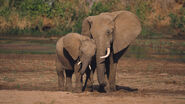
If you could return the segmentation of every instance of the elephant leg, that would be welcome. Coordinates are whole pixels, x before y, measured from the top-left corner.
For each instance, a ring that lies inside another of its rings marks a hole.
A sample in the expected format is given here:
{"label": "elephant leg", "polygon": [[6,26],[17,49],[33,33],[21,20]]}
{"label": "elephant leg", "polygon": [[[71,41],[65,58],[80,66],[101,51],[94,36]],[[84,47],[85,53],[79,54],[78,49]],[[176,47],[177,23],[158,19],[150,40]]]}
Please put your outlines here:
{"label": "elephant leg", "polygon": [[80,76],[82,76],[79,71],[80,67],[80,66],[76,64],[74,67],[75,76],[76,76],[75,88],[73,92],[77,92],[76,93],[82,92],[82,85],[83,87],[81,79],[82,77]]}
{"label": "elephant leg", "polygon": [[64,91],[65,90],[64,83],[64,71],[59,71],[61,72],[57,72],[58,76],[58,84],[59,90]]}
{"label": "elephant leg", "polygon": [[117,62],[114,62],[113,53],[111,53],[110,60],[110,64],[109,75],[108,79],[109,81],[110,91],[116,91],[116,72],[117,66]]}
{"label": "elephant leg", "polygon": [[119,52],[120,53],[115,54],[111,53],[110,60],[110,66],[109,73],[109,77],[110,91],[116,91],[116,77],[117,65],[118,61],[121,57],[121,56],[125,55],[124,54],[127,50],[129,46],[127,46],[127,47]]}
{"label": "elephant leg", "polygon": [[65,84],[64,77],[64,68],[62,68],[62,65],[58,60],[57,58],[56,65],[56,69],[58,77],[58,86],[59,90],[64,91],[65,89],[64,82]]}
{"label": "elephant leg", "polygon": [[69,70],[65,70],[66,74],[66,90],[68,91],[72,91],[72,77],[73,71]]}

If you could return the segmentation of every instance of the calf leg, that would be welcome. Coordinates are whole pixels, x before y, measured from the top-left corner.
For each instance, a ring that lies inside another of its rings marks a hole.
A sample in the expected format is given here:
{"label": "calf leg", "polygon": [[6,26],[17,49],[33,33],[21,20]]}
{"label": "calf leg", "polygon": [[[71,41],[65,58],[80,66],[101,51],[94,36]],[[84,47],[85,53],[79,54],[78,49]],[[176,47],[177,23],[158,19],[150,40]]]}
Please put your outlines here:
{"label": "calf leg", "polygon": [[58,77],[58,89],[64,91],[65,89],[64,82],[65,84],[64,79],[64,67],[63,69],[62,64],[58,61],[58,57],[56,63],[56,69]]}
{"label": "calf leg", "polygon": [[116,72],[117,66],[117,62],[114,62],[113,56],[113,52],[110,57],[110,66],[109,75],[109,79],[110,91],[116,91]]}
{"label": "calf leg", "polygon": [[66,74],[66,90],[68,91],[72,91],[72,77],[73,71],[71,70],[65,70]]}

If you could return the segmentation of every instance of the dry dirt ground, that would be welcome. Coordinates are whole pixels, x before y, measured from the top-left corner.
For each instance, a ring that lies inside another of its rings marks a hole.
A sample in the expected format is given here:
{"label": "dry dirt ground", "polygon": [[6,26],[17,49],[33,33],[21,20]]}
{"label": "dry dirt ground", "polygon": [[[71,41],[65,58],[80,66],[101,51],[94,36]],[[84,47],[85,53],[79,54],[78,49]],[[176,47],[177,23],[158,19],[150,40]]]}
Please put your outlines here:
{"label": "dry dirt ground", "polygon": [[93,104],[149,104],[185,104],[185,63],[180,63],[167,61],[157,60],[140,60],[128,58],[123,58],[119,61],[117,73],[117,91],[109,93],[99,93],[97,90],[97,86],[96,73],[95,75],[95,91],[93,92],[74,93],[57,91],[57,76],[55,70],[55,55],[39,54],[32,55],[30,54],[0,54],[0,104],[67,104],[86,104],[84,103]]}

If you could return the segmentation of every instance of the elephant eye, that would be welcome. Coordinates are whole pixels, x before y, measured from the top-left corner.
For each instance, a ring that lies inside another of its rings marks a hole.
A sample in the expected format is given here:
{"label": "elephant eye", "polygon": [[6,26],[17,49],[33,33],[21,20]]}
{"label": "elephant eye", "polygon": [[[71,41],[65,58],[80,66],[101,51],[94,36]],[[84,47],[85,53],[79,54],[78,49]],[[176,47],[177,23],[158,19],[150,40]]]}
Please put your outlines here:
{"label": "elephant eye", "polygon": [[112,33],[111,30],[107,30],[106,33],[109,35]]}

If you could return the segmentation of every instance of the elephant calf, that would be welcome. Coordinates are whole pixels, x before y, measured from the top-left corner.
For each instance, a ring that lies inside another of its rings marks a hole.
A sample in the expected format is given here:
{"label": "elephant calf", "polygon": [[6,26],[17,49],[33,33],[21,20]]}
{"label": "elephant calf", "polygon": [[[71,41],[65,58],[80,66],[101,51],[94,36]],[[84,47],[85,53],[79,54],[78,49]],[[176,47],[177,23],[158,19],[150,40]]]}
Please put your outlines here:
{"label": "elephant calf", "polygon": [[[76,83],[74,91],[77,92],[81,92],[82,90],[83,85],[82,82],[82,76],[86,70],[86,69],[90,70],[91,68],[90,66],[92,58],[95,55],[96,47],[94,40],[90,39],[89,37],[80,35],[81,34],[74,33],[70,33],[62,37],[57,41],[56,48],[57,59],[56,64],[56,69],[58,76],[58,82],[59,90],[63,90],[72,91],[72,74],[75,73],[76,79]],[[65,78],[67,80],[64,80],[64,76]]]}

